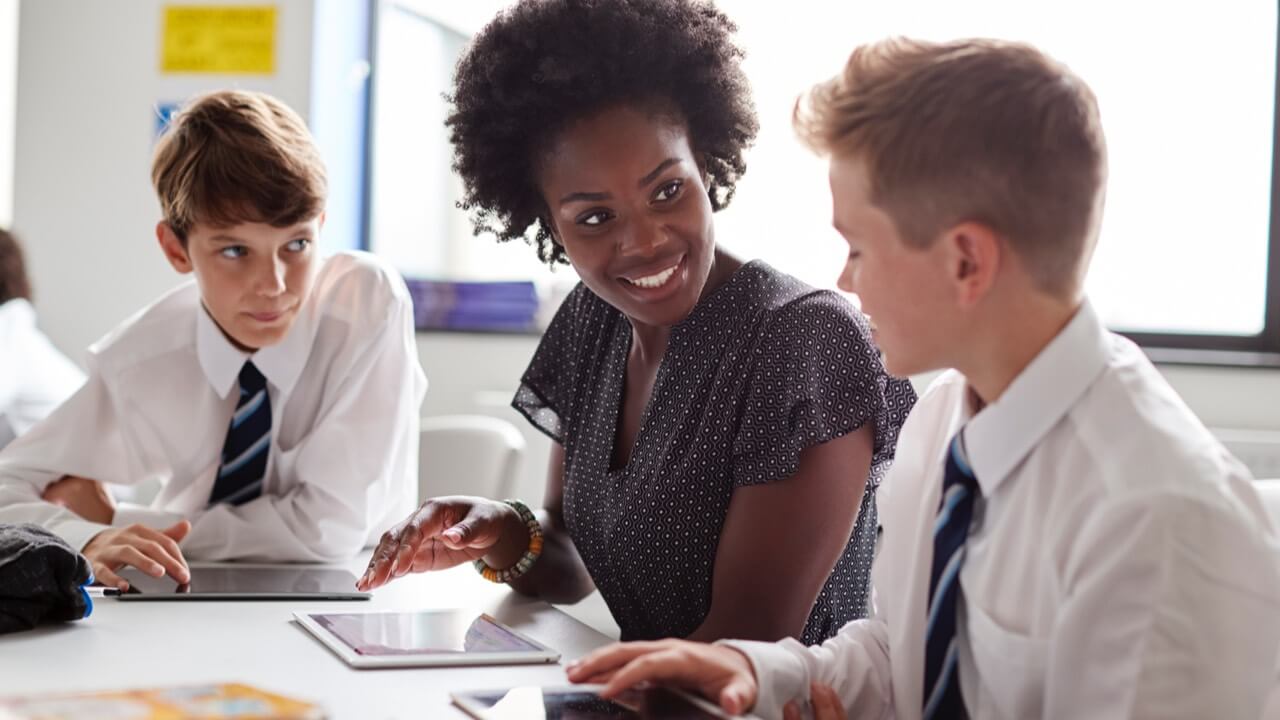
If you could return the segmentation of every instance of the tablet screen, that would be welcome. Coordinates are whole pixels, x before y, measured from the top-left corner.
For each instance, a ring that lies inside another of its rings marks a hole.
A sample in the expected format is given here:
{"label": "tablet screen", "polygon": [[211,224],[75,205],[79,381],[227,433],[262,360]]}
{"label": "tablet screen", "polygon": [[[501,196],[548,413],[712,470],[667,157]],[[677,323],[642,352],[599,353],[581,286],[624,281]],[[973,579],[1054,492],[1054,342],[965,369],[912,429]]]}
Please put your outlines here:
{"label": "tablet screen", "polygon": [[190,583],[178,584],[168,576],[153,578],[133,568],[123,569],[120,574],[131,586],[122,599],[139,599],[144,595],[151,599],[180,599],[187,596],[215,599],[222,597],[275,597],[331,595],[355,599],[367,598],[368,594],[355,591],[355,576],[343,569],[301,566],[275,567],[197,566],[191,568]]}
{"label": "tablet screen", "polygon": [[684,720],[716,720],[721,717],[697,706],[684,697],[661,687],[624,693],[616,700],[606,700],[590,690],[550,690],[534,687],[522,687],[505,691],[491,692],[460,693],[457,698],[462,706],[485,720],[513,720],[532,717],[550,720],[592,720],[618,718],[643,720],[653,718]]}
{"label": "tablet screen", "polygon": [[404,612],[312,614],[308,616],[358,654],[371,657],[401,655],[539,652],[544,649],[526,641],[487,616],[464,611],[438,611],[434,612]]}

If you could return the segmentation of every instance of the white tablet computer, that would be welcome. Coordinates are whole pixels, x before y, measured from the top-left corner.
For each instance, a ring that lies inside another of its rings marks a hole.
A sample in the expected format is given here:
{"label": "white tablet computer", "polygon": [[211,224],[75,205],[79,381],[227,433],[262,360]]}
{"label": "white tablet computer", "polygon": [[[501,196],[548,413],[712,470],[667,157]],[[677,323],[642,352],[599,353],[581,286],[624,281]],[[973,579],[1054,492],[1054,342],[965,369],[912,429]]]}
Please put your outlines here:
{"label": "white tablet computer", "polygon": [[119,596],[120,601],[268,600],[367,600],[371,594],[355,590],[356,577],[346,570],[302,565],[274,567],[241,567],[233,566],[198,566],[190,568],[191,575],[189,583],[179,584],[167,576],[154,578],[133,568],[127,568],[118,573],[131,584],[129,590]]}
{"label": "white tablet computer", "polygon": [[441,610],[410,612],[294,613],[295,620],[349,665],[360,668],[549,663],[559,661],[559,653],[517,632],[489,615],[465,610]]}
{"label": "white tablet computer", "polygon": [[629,691],[614,700],[603,699],[597,694],[601,686],[583,686],[555,688],[521,687],[500,690],[456,692],[451,695],[454,704],[478,720],[522,720],[528,718],[559,718],[579,720],[636,719],[722,720],[733,717],[723,712],[718,706],[677,690],[658,687]]}

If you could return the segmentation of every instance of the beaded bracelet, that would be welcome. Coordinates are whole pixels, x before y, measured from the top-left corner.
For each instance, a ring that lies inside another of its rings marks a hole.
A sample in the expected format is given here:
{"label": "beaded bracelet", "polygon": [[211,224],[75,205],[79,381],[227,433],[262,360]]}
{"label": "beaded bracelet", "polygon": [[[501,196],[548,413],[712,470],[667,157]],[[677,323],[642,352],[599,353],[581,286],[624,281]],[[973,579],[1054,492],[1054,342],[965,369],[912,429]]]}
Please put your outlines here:
{"label": "beaded bracelet", "polygon": [[527,549],[517,563],[509,568],[498,570],[487,565],[482,558],[475,559],[473,563],[478,572],[486,579],[495,583],[507,583],[520,577],[529,571],[542,552],[543,546],[543,532],[540,524],[534,514],[523,502],[513,499],[503,501],[516,510],[529,531],[529,543]]}

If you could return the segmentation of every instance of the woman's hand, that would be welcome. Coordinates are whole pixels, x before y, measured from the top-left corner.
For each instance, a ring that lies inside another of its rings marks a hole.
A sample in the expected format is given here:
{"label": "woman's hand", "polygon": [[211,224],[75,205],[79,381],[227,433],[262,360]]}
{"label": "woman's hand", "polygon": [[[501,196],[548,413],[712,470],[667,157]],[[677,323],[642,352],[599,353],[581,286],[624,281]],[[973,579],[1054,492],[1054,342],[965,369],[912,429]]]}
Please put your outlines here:
{"label": "woman's hand", "polygon": [[754,671],[745,655],[730,647],[670,639],[658,641],[614,644],[596,651],[569,665],[567,669],[568,678],[574,683],[606,683],[601,695],[611,697],[642,682],[663,682],[695,690],[732,714],[741,714],[750,709],[756,701],[758,689]]}
{"label": "woman's hand", "polygon": [[478,497],[450,496],[428,500],[404,521],[384,534],[373,554],[367,570],[357,583],[357,588],[362,591],[373,589],[408,573],[445,569],[480,558],[496,570],[514,566],[528,547],[530,533],[516,510],[505,503]]}

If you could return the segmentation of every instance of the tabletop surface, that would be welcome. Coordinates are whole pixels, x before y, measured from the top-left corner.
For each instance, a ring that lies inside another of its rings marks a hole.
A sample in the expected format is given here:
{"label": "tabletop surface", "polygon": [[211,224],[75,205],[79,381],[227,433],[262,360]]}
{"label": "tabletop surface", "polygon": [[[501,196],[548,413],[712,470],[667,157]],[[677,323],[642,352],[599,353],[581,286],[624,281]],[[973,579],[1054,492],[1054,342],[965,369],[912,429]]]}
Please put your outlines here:
{"label": "tabletop surface", "polygon": [[[548,604],[517,595],[505,586],[484,581],[469,565],[448,570],[404,577],[376,590],[368,601],[223,601],[121,602],[114,598],[96,598],[91,618],[0,637],[0,697],[70,692],[236,682],[322,705],[329,718],[465,718],[449,701],[449,692],[471,689],[496,689],[522,685],[566,685],[563,664],[609,642],[612,638]],[[561,664],[355,670],[348,666],[293,620],[292,613],[422,609],[459,608],[490,613],[515,629],[561,652]],[[568,610],[609,631],[607,614],[597,596]],[[345,566],[358,576],[364,569],[367,554]]]}

